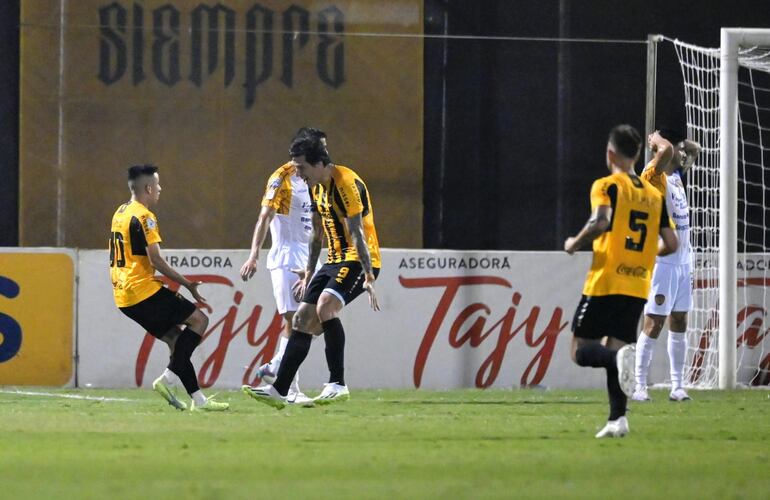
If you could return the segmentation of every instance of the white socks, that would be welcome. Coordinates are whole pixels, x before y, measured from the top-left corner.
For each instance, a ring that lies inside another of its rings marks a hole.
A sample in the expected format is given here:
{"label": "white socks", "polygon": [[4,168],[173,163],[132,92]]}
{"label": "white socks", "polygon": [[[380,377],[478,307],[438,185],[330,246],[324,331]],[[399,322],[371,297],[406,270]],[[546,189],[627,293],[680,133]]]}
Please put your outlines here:
{"label": "white socks", "polygon": [[273,373],[277,373],[289,339],[282,334],[279,339],[279,345],[278,350],[270,362],[270,368]]}
{"label": "white socks", "polygon": [[170,370],[171,369],[166,368],[162,375],[164,382],[168,385],[176,385],[180,383],[180,380],[177,375]]}
{"label": "white socks", "polygon": [[289,389],[289,393],[299,393],[300,391],[298,383],[298,372],[297,372],[294,377],[291,384]]}
{"label": "white socks", "polygon": [[678,332],[668,331],[668,341],[667,346],[670,363],[670,370],[672,390],[682,387],[682,377],[687,347],[686,332]]}
{"label": "white socks", "polygon": [[197,391],[190,395],[196,406],[200,406],[205,405],[207,399],[200,389]]}
{"label": "white socks", "polygon": [[[685,358],[687,349],[687,342],[685,332],[677,332],[669,331],[668,336],[667,347],[670,364],[670,371],[672,390],[682,387],[682,379],[683,375]],[[649,369],[656,341],[642,332],[637,340],[636,357],[636,384],[637,388],[646,388],[648,381]]]}
{"label": "white socks", "polygon": [[642,389],[647,387],[649,369],[656,342],[656,339],[649,337],[643,331],[637,340],[635,369],[636,375],[636,385],[637,389]]}

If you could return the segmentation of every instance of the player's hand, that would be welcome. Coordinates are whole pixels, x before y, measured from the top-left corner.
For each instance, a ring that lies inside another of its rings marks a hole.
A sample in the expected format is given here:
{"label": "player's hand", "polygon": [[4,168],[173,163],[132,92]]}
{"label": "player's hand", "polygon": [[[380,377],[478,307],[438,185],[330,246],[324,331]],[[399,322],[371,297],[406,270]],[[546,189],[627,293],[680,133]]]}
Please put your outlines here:
{"label": "player's hand", "polygon": [[652,150],[653,154],[657,152],[657,147],[654,143],[656,139],[659,134],[660,133],[656,130],[648,136],[647,141],[648,139],[648,147]]}
{"label": "player's hand", "polygon": [[243,281],[247,281],[248,279],[252,278],[256,271],[258,262],[256,258],[249,258],[242,266],[240,270],[240,275]]}
{"label": "player's hand", "polygon": [[201,281],[192,282],[187,288],[190,292],[195,300],[202,303],[206,303],[206,299],[198,293],[198,288],[202,283]]}
{"label": "player's hand", "polygon": [[371,308],[375,311],[379,311],[380,309],[376,293],[374,286],[375,278],[373,274],[367,274],[363,286],[364,290],[368,293],[369,297],[369,303]]}
{"label": "player's hand", "polygon": [[564,249],[568,254],[573,255],[576,250],[575,246],[576,238],[574,237],[569,237],[565,240],[564,245]]}
{"label": "player's hand", "polygon": [[307,284],[307,280],[308,276],[306,271],[303,269],[291,269],[291,272],[297,274],[299,278],[292,286],[292,292],[295,300],[300,301],[304,295]]}

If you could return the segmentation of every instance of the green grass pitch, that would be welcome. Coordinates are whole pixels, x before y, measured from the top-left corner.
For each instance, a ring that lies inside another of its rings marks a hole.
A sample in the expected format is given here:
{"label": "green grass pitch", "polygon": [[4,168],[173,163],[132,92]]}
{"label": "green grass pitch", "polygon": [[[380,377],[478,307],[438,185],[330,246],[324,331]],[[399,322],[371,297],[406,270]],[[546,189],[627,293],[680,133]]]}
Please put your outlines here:
{"label": "green grass pitch", "polygon": [[217,399],[232,403],[230,411],[216,415],[175,411],[150,390],[52,390],[48,393],[127,399],[131,401],[98,401],[7,393],[0,393],[0,498],[28,499],[39,498],[223,498],[589,498],[770,498],[770,391],[693,392],[691,403],[671,403],[665,391],[651,391],[653,403],[632,404],[629,416],[631,434],[625,438],[598,440],[592,436],[606,420],[607,406],[605,391],[423,391],[353,391],[351,401],[320,408],[273,410],[237,392],[222,392]]}

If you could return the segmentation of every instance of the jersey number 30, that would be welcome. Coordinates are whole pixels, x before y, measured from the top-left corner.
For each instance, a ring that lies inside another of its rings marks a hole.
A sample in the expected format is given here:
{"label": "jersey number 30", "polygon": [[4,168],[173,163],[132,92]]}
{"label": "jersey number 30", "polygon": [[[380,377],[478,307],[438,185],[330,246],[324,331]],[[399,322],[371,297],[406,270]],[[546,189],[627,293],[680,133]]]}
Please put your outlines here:
{"label": "jersey number 30", "polygon": [[647,235],[647,226],[645,221],[647,221],[650,215],[646,212],[631,210],[629,220],[629,227],[634,233],[639,232],[639,240],[636,242],[632,236],[626,237],[625,246],[626,249],[639,252],[643,251],[643,250]]}
{"label": "jersey number 30", "polygon": [[119,232],[113,232],[110,237],[109,244],[110,267],[124,267],[126,263],[125,258],[124,244],[123,235]]}

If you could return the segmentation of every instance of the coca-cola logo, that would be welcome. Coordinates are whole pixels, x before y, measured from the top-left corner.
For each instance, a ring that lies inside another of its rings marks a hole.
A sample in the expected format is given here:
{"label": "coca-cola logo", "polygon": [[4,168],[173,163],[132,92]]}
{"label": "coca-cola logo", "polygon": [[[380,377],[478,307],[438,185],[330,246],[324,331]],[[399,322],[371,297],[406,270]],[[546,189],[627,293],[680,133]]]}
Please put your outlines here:
{"label": "coca-cola logo", "polygon": [[617,267],[616,271],[618,274],[627,276],[635,278],[647,278],[648,270],[642,266],[630,266],[626,264],[622,263]]}

